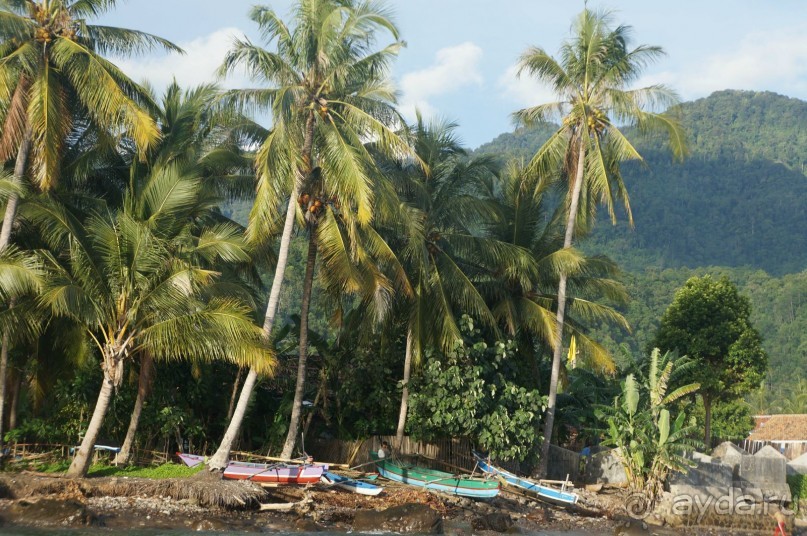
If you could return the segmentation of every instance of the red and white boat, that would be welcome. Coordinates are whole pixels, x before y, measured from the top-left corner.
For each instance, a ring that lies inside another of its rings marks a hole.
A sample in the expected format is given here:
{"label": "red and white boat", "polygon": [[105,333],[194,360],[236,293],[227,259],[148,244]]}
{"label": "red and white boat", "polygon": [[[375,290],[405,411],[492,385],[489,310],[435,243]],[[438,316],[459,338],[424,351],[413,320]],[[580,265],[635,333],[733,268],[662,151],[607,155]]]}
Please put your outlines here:
{"label": "red and white boat", "polygon": [[[299,464],[279,463],[267,464],[230,461],[223,474],[224,479],[239,480],[249,480],[260,483],[279,484],[310,484],[319,482],[324,472],[328,471],[328,466],[324,464]],[[178,454],[179,458],[188,466],[193,467],[205,461],[205,457],[191,454]]]}
{"label": "red and white boat", "polygon": [[249,480],[261,483],[290,484],[310,484],[318,482],[326,470],[328,466],[316,464],[305,464],[301,465],[281,463],[275,464],[269,464],[238,462],[230,462],[222,475],[225,479],[240,480]]}

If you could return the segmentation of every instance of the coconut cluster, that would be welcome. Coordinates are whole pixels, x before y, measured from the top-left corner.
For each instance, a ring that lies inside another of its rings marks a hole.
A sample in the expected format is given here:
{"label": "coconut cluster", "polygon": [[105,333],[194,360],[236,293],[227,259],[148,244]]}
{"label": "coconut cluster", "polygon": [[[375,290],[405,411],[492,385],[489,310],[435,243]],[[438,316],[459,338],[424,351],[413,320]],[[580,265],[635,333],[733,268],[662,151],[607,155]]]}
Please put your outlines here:
{"label": "coconut cluster", "polygon": [[338,210],[339,207],[339,203],[335,196],[328,199],[306,193],[302,193],[298,198],[298,203],[302,210],[313,215],[319,215],[328,203]]}
{"label": "coconut cluster", "polygon": [[602,133],[606,126],[606,118],[605,113],[598,109],[593,109],[587,117],[588,127],[590,131],[595,131],[598,133]]}
{"label": "coconut cluster", "polygon": [[35,4],[32,9],[31,18],[35,21],[37,25],[34,31],[34,37],[36,41],[48,44],[58,37],[63,37],[69,39],[75,39],[77,34],[76,29],[76,25],[64,9],[57,10],[55,14],[41,4]]}

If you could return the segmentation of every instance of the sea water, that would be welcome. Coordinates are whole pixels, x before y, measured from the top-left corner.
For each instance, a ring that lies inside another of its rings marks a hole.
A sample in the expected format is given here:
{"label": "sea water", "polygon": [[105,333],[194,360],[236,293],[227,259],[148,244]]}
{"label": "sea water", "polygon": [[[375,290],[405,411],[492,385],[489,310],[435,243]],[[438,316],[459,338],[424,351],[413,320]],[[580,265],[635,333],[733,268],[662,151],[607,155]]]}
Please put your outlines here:
{"label": "sea water", "polygon": [[[225,534],[257,534],[254,532],[199,531],[183,530],[129,529],[116,529],[118,530],[99,528],[75,529],[49,529],[14,527],[0,527],[0,534],[10,536],[104,536],[105,534],[125,532],[127,536],[185,536],[198,535],[221,536]],[[582,532],[577,531],[571,532],[547,531],[543,532],[525,532],[520,534],[540,536],[596,536],[597,533],[588,531]],[[346,532],[320,532],[312,533],[290,532],[268,532],[264,533],[280,536],[345,536]],[[400,533],[391,533],[373,532],[372,535],[395,534]],[[614,532],[608,531],[600,534],[611,536]]]}

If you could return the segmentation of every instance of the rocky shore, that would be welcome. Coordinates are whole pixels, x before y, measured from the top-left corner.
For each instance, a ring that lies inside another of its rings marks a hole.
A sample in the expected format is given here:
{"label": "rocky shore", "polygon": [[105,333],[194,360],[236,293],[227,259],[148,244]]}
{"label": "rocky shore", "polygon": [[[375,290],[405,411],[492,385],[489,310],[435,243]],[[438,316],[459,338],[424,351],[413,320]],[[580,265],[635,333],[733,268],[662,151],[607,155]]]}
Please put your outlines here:
{"label": "rocky shore", "polygon": [[470,534],[570,532],[582,534],[700,534],[713,532],[692,527],[675,529],[649,526],[629,518],[624,510],[625,492],[619,489],[605,489],[598,493],[582,492],[582,507],[575,511],[564,510],[505,493],[490,501],[475,501],[387,483],[385,491],[377,497],[367,497],[323,486],[262,488],[253,483],[222,481],[206,472],[189,479],[157,480],[125,478],[95,478],[76,480],[24,472],[0,476],[0,532],[15,527],[32,527],[46,529],[95,527],[118,530],[142,529],[239,532],[376,532]]}

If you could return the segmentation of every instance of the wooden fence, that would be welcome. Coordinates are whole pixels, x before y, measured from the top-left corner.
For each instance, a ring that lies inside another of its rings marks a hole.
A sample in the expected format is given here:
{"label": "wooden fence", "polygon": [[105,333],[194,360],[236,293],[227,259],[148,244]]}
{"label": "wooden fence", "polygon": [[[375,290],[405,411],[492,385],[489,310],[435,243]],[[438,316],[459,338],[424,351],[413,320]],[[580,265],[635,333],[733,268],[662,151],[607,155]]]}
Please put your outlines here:
{"label": "wooden fence", "polygon": [[[394,449],[396,455],[405,458],[410,458],[422,465],[438,469],[464,470],[470,472],[475,469],[476,463],[472,455],[473,443],[465,438],[442,439],[429,442],[417,441],[405,436],[400,449]],[[368,439],[356,441],[346,441],[334,439],[313,441],[306,444],[307,452],[319,461],[342,464],[354,467],[371,462],[370,452],[379,450],[382,441],[386,441],[391,445],[395,444],[395,436],[379,436]],[[547,479],[580,481],[582,477],[580,470],[580,455],[576,452],[551,445]],[[512,472],[529,475],[529,467],[517,462],[497,462],[498,465]]]}
{"label": "wooden fence", "polygon": [[803,441],[786,441],[782,442],[772,441],[758,441],[746,439],[735,444],[750,454],[754,454],[764,447],[769,445],[781,453],[790,461],[795,459],[807,452],[807,440]]}
{"label": "wooden fence", "polygon": [[[394,449],[394,455],[416,462],[420,465],[444,470],[473,472],[477,467],[472,452],[474,444],[468,438],[448,438],[427,442],[405,437],[399,449]],[[367,465],[371,462],[370,453],[379,449],[383,440],[395,446],[395,436],[378,436],[369,439],[353,441],[333,439],[319,439],[306,442],[306,449],[317,461],[353,467]],[[57,444],[21,444],[14,443],[6,445],[6,461],[41,462],[62,460],[71,458],[73,446]],[[565,480],[567,476],[573,481],[579,480],[579,454],[553,445],[550,451],[549,471],[547,477],[551,479]],[[163,464],[168,461],[179,462],[172,453],[133,449],[131,463],[142,466]],[[529,474],[529,468],[517,462],[496,462],[499,466],[518,474]],[[232,458],[256,461],[277,460],[252,453],[232,452]],[[116,453],[107,451],[95,451],[94,456],[96,461],[106,459],[111,463]]]}
{"label": "wooden fence", "polygon": [[[475,463],[472,453],[473,446],[470,440],[464,438],[442,439],[431,442],[417,441],[405,436],[399,449],[394,449],[394,454],[406,458],[418,458],[423,465],[430,465],[436,468],[452,467],[469,471],[474,469]],[[306,444],[306,449],[315,459],[335,463],[345,464],[353,467],[363,464],[367,464],[371,461],[370,452],[376,451],[380,448],[382,441],[386,441],[391,445],[395,445],[395,436],[379,436],[368,439],[355,441],[348,441],[333,439],[320,439]]]}
{"label": "wooden fence", "polygon": [[[4,460],[11,463],[20,462],[32,463],[30,462],[45,463],[71,459],[79,447],[75,445],[43,443],[9,443],[4,446],[3,453]],[[170,461],[177,461],[176,458],[165,452],[159,451],[151,451],[133,448],[130,463],[143,466],[152,465],[160,465]],[[93,463],[104,459],[110,462],[115,459],[116,451],[96,449],[93,453]]]}

